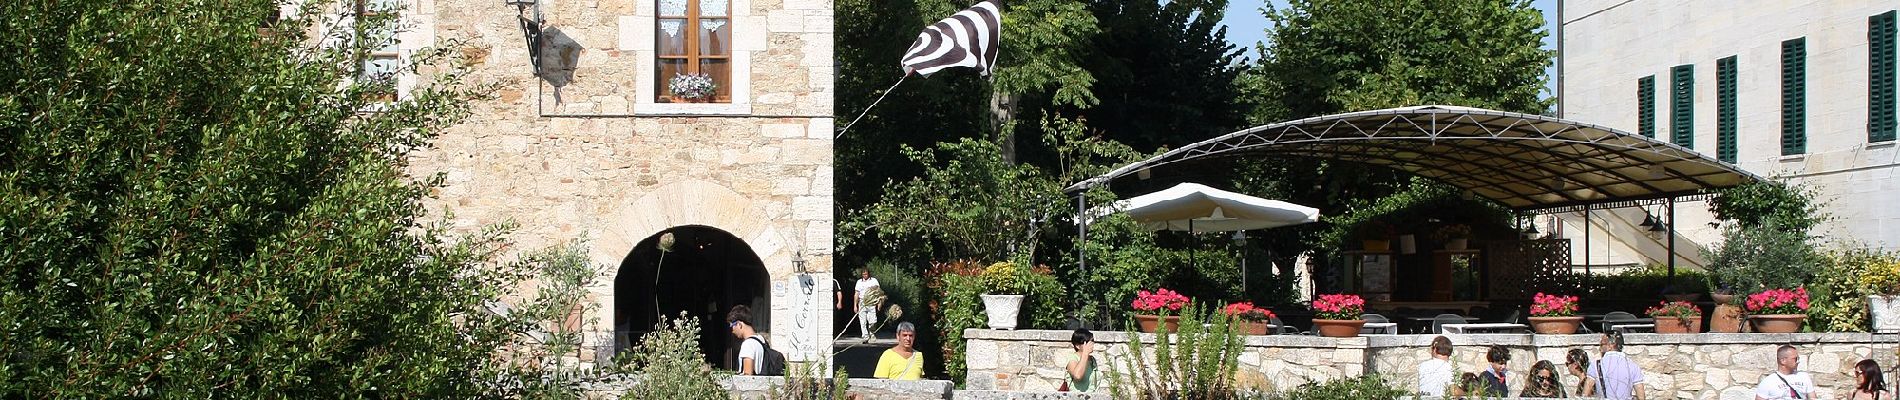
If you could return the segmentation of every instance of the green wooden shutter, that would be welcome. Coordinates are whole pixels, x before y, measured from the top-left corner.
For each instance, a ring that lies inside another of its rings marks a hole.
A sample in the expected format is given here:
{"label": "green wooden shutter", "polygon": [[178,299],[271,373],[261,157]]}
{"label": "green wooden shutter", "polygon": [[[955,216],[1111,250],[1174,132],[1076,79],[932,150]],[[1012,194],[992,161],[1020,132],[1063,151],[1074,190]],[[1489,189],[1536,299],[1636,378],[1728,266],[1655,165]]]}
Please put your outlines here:
{"label": "green wooden shutter", "polygon": [[1781,144],[1783,155],[1796,155],[1805,153],[1805,115],[1806,107],[1805,68],[1806,50],[1805,37],[1782,41],[1782,82],[1782,110]]}
{"label": "green wooden shutter", "polygon": [[1717,86],[1717,154],[1720,161],[1731,163],[1737,162],[1737,75],[1737,56],[1731,56],[1717,60]]}
{"label": "green wooden shutter", "polygon": [[1637,91],[1638,103],[1638,131],[1642,136],[1655,138],[1655,76],[1639,78]]}
{"label": "green wooden shutter", "polygon": [[1693,65],[1682,65],[1672,68],[1671,75],[1671,142],[1693,150],[1694,146],[1693,117]]}
{"label": "green wooden shutter", "polygon": [[1896,139],[1896,118],[1900,116],[1896,110],[1896,97],[1900,95],[1896,90],[1896,10],[1869,17],[1869,143],[1893,141]]}

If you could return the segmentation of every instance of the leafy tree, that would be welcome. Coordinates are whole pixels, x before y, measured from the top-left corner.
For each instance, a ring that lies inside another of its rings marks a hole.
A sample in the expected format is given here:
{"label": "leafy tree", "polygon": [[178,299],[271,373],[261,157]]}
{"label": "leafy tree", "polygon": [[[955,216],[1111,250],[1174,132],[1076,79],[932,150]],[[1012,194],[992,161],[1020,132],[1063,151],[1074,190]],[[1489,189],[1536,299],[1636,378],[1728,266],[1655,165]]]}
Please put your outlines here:
{"label": "leafy tree", "polygon": [[1109,137],[1141,150],[1187,144],[1236,130],[1245,122],[1244,115],[1253,105],[1241,96],[1234,82],[1244,68],[1237,59],[1241,51],[1226,41],[1225,28],[1220,26],[1227,0],[1168,1],[1142,0],[1096,0],[1089,5],[1104,29],[1094,37],[1087,67],[1097,79],[1092,91],[1103,101],[1089,109],[1072,111],[1088,119],[1091,126],[1101,130]]}
{"label": "leafy tree", "polygon": [[1806,232],[1826,218],[1821,213],[1812,190],[1801,186],[1769,181],[1765,182],[1753,182],[1725,189],[1710,204],[1710,210],[1718,219],[1735,221],[1745,228],[1760,228],[1771,223],[1782,228]]}
{"label": "leafy tree", "polygon": [[404,157],[468,114],[487,87],[465,84],[461,64],[447,58],[455,43],[419,53],[405,71],[429,73],[405,100],[378,102],[394,88],[389,76],[361,75],[360,56],[392,39],[373,27],[395,23],[390,17],[359,18],[353,30],[320,23],[348,5],[310,3],[294,18],[258,28],[277,6],[265,0],[79,0],[14,3],[0,9],[0,31],[23,32],[0,40],[0,125],[0,250],[0,358],[0,397],[108,398],[129,397],[330,397],[475,398],[551,394],[533,353],[505,356],[504,349],[536,346],[525,333],[557,330],[529,319],[533,311],[501,315],[490,311],[508,288],[543,269],[534,261],[495,265],[502,226],[469,236],[449,236],[441,224],[426,223],[422,201],[438,178],[411,178]]}

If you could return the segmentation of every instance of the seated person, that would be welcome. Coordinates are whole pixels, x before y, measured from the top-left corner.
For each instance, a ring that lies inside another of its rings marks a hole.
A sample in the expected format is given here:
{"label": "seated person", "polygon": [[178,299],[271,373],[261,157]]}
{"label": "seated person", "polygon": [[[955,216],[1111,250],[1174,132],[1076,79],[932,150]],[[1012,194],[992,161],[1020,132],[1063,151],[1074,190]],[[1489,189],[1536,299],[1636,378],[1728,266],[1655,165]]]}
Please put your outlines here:
{"label": "seated person", "polygon": [[902,322],[897,325],[896,346],[883,352],[879,359],[873,374],[874,378],[901,380],[920,380],[923,363],[921,354],[913,349],[916,334],[914,325],[909,322]]}

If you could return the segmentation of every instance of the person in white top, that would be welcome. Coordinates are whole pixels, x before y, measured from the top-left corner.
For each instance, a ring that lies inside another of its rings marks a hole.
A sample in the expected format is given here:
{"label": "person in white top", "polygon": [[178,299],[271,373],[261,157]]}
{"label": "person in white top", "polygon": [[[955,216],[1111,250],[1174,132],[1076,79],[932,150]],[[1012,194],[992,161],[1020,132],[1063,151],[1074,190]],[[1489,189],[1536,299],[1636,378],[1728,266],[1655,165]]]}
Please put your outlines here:
{"label": "person in white top", "polygon": [[[866,268],[859,268],[857,271],[862,278],[855,283],[854,309],[857,313],[860,324],[861,339],[867,341],[873,337],[874,327],[877,322],[877,312],[881,305],[884,298],[879,282]],[[840,300],[835,306],[839,308],[843,308]]]}
{"label": "person in white top", "polygon": [[736,305],[728,312],[726,320],[731,334],[742,342],[737,357],[738,375],[757,375],[763,365],[764,355],[763,337],[757,334],[750,322],[750,314],[749,307],[745,305]]}
{"label": "person in white top", "polygon": [[1815,391],[1815,386],[1810,375],[1797,370],[1800,360],[1800,353],[1793,345],[1782,345],[1777,351],[1777,370],[1763,377],[1755,389],[1755,400],[1812,399]]}
{"label": "person in white top", "polygon": [[1453,349],[1450,340],[1444,336],[1439,336],[1433,339],[1430,349],[1431,358],[1419,365],[1418,372],[1417,392],[1427,396],[1445,396],[1446,390],[1453,382],[1454,369],[1449,360]]}

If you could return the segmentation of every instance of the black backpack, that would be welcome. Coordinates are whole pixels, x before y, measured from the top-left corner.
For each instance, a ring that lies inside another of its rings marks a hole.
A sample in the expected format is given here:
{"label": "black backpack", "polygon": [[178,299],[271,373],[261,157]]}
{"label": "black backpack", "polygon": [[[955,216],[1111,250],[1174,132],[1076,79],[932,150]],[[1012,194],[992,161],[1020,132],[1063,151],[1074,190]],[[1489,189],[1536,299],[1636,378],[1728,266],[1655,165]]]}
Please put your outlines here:
{"label": "black backpack", "polygon": [[[762,360],[755,360],[755,375],[762,376],[783,376],[785,371],[786,361],[785,356],[782,352],[772,349],[770,345],[756,335],[747,339],[757,341],[761,346],[763,351]],[[742,365],[743,359],[741,356],[740,362]]]}

